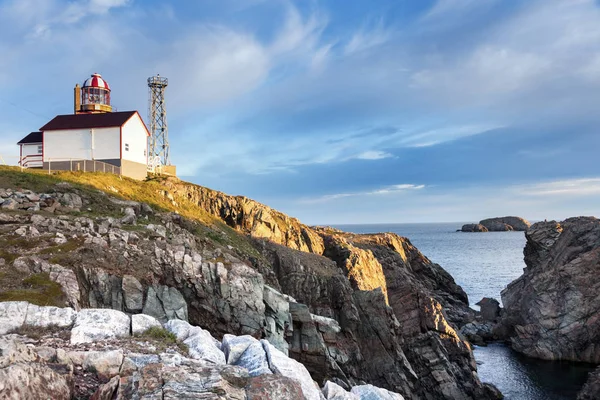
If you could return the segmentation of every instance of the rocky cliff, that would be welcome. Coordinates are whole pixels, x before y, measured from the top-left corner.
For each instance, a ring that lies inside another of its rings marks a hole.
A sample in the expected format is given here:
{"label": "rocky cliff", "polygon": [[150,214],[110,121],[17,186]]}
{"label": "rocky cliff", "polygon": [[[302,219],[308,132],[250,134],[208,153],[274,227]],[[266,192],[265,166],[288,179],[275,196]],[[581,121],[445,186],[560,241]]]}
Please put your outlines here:
{"label": "rocky cliff", "polygon": [[536,223],[526,233],[527,243],[524,251],[526,267],[522,276],[510,284],[502,293],[502,300],[505,307],[502,322],[506,328],[514,349],[531,357],[553,360],[564,360],[600,363],[600,301],[598,297],[600,286],[598,275],[600,268],[600,220],[592,217],[578,217],[559,222],[553,221]]}
{"label": "rocky cliff", "polygon": [[[428,260],[406,239],[393,234],[355,235],[325,228],[311,228],[264,205],[242,197],[234,197],[171,179],[159,183],[107,182],[104,177],[95,184],[94,175],[86,175],[86,184],[94,184],[102,193],[80,183],[81,175],[66,174],[26,183],[41,190],[35,193],[24,189],[22,175],[15,173],[15,179],[3,185],[14,190],[0,191],[4,209],[0,216],[0,300],[28,300],[51,299],[52,305],[79,308],[110,308],[130,314],[145,313],[164,323],[175,318],[206,328],[218,340],[227,334],[244,335],[266,340],[278,349],[304,364],[319,386],[329,380],[347,389],[366,383],[396,392],[408,399],[496,399],[499,394],[479,381],[470,347],[455,331],[472,318],[465,293],[441,267]],[[151,207],[137,200],[147,200],[139,194],[146,193]],[[73,184],[56,184],[65,178]]]}

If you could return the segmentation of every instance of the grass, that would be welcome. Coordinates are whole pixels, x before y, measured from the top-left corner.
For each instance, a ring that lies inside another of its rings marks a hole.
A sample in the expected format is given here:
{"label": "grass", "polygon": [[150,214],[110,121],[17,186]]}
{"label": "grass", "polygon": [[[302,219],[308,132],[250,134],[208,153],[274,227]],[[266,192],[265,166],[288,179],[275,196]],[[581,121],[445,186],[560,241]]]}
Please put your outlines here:
{"label": "grass", "polygon": [[24,277],[22,272],[12,269],[8,269],[0,272],[0,301],[24,301],[41,306],[51,306],[64,307],[66,302],[66,297],[59,284],[51,280],[47,273],[42,273],[34,274]]}
{"label": "grass", "polygon": [[[191,231],[201,238],[205,238],[213,242],[224,246],[230,245],[238,250],[242,255],[257,258],[262,257],[245,235],[236,231],[224,223],[220,218],[212,215],[192,201],[182,197],[176,197],[176,205],[164,195],[166,191],[165,181],[172,178],[168,178],[157,176],[149,178],[145,181],[139,181],[107,173],[73,172],[68,171],[54,172],[49,175],[47,171],[39,170],[28,170],[21,172],[18,167],[0,166],[0,188],[29,189],[38,192],[50,192],[58,190],[55,185],[60,182],[68,182],[77,191],[82,191],[85,196],[86,203],[80,212],[75,214],[92,217],[99,216],[121,216],[120,207],[110,202],[107,195],[123,199],[146,203],[156,210],[164,212],[176,212],[196,224],[196,229]],[[139,228],[128,227],[127,230],[135,230]]]}
{"label": "grass", "polygon": [[174,334],[167,330],[161,327],[155,326],[148,329],[142,333],[135,336],[136,339],[146,340],[153,343],[157,348],[158,352],[164,352],[168,347],[176,346],[184,355],[188,354],[189,349],[187,345],[177,340],[177,338]]}
{"label": "grass", "polygon": [[53,336],[57,336],[64,340],[68,340],[70,336],[71,327],[60,327],[56,325],[52,325],[44,327],[35,326],[29,325],[22,325],[22,326],[11,331],[11,333],[18,334],[36,340],[38,340],[44,337]]}

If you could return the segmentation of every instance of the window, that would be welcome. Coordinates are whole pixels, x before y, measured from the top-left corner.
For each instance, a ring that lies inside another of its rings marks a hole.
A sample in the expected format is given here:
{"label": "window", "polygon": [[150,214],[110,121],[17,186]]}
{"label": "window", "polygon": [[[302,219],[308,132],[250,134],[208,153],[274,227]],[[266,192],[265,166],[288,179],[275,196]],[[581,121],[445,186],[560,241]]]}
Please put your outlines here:
{"label": "window", "polygon": [[42,145],[38,145],[37,148],[37,152],[38,154],[42,154],[43,150],[43,146]]}
{"label": "window", "polygon": [[125,146],[125,151],[129,151],[129,144],[126,143]]}

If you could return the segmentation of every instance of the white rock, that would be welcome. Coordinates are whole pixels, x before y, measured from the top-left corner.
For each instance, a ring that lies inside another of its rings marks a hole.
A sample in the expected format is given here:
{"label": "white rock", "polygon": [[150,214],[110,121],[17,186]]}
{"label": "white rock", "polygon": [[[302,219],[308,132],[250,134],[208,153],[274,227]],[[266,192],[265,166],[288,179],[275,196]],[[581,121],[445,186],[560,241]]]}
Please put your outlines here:
{"label": "white rock", "polygon": [[249,345],[234,365],[245,368],[251,377],[267,374],[272,374],[269,365],[265,351],[261,343],[257,339],[255,342]]}
{"label": "white rock", "polygon": [[27,308],[27,315],[24,323],[27,325],[43,327],[53,326],[66,327],[73,325],[77,314],[77,312],[71,308],[62,308],[50,306],[40,306],[29,304]]}
{"label": "white rock", "polygon": [[129,316],[120,311],[107,309],[84,309],[77,314],[74,327],[71,332],[71,344],[82,343],[86,343],[119,337],[129,336],[130,332],[131,324]]}
{"label": "white rock", "polygon": [[279,374],[298,381],[302,389],[304,395],[307,400],[318,400],[322,399],[322,394],[315,384],[306,368],[300,363],[290,358],[263,339],[261,342],[266,353],[270,369],[276,374]]}
{"label": "white rock", "polygon": [[89,351],[84,353],[82,364],[85,370],[96,372],[104,377],[109,378],[118,374],[122,363],[123,363],[123,352],[120,348],[119,350],[105,351]]}
{"label": "white rock", "polygon": [[360,400],[404,400],[404,397],[402,395],[389,391],[385,389],[379,388],[369,384],[370,385],[364,385],[356,386],[351,389],[351,393],[357,395]]}
{"label": "white rock", "polygon": [[226,364],[224,354],[221,350],[221,346],[220,342],[212,337],[209,332],[199,327],[191,326],[188,322],[181,320],[170,320],[163,326],[168,330],[174,334],[181,341],[188,346],[190,355],[192,358],[204,360],[212,362],[216,364],[222,365]]}
{"label": "white rock", "polygon": [[358,395],[350,393],[340,386],[328,380],[322,389],[323,396],[324,395],[326,400],[359,400]]}
{"label": "white rock", "polygon": [[225,334],[223,337],[222,346],[222,350],[225,355],[227,364],[231,365],[235,365],[239,358],[246,350],[251,344],[258,341],[258,340],[249,335],[237,336],[229,334]]}
{"label": "white rock", "polygon": [[162,329],[162,324],[155,318],[151,316],[143,314],[135,314],[131,316],[131,326],[132,334],[137,335],[135,334],[140,334],[144,332],[152,327],[161,327]]}
{"label": "white rock", "polygon": [[27,313],[28,302],[22,301],[13,301],[9,302],[0,302],[0,335],[3,335],[15,329],[20,327],[24,324]]}

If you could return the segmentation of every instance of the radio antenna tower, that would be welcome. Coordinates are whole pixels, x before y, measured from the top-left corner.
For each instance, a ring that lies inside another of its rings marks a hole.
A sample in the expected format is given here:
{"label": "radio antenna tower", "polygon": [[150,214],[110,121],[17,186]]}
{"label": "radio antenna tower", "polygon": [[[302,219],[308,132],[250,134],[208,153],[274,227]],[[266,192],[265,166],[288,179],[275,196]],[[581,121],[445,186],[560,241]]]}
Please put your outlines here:
{"label": "radio antenna tower", "polygon": [[165,102],[165,90],[168,84],[168,79],[157,74],[156,76],[151,77],[147,79],[149,90],[149,107],[148,116],[150,124],[150,134],[151,132],[149,159],[153,163],[160,161],[160,165],[171,165],[169,151],[168,130],[166,109]]}

